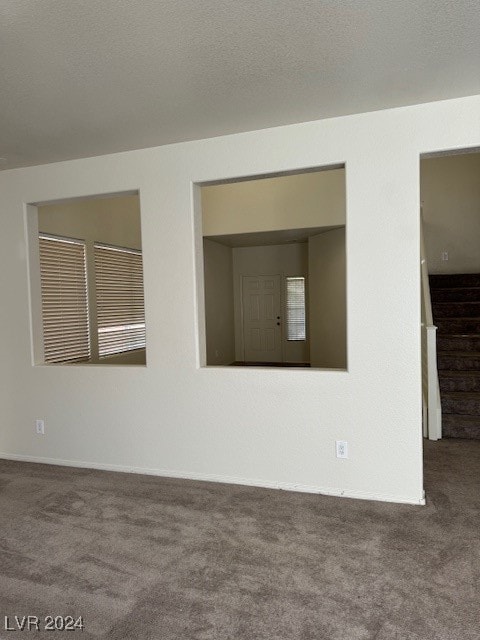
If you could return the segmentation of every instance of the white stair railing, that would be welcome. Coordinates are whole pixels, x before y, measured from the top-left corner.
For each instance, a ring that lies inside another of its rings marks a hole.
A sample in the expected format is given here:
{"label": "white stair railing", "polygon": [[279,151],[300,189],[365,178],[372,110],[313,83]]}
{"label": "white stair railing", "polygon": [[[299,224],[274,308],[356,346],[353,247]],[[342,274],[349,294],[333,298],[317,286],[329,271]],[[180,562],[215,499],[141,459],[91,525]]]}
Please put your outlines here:
{"label": "white stair railing", "polygon": [[436,340],[437,327],[433,323],[433,318],[427,265],[423,231],[423,220],[421,220],[421,261],[422,321],[421,327],[422,341],[422,388],[423,410],[423,428],[424,436],[432,440],[442,439],[442,418],[440,392],[438,376]]}

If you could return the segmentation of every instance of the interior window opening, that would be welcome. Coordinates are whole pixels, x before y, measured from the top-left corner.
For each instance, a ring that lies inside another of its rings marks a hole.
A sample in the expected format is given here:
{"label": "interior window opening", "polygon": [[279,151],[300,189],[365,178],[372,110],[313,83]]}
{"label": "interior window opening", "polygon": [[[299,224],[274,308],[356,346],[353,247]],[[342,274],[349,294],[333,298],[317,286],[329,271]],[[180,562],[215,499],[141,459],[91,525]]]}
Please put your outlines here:
{"label": "interior window opening", "polygon": [[29,206],[28,228],[32,301],[32,316],[35,364],[62,364],[146,365],[146,337],[140,209],[138,192],[104,197],[93,197]]}
{"label": "interior window opening", "polygon": [[346,216],[345,167],[337,166],[333,168],[236,181],[200,185],[203,250],[203,272],[205,349],[204,366],[261,366],[319,368],[346,370],[347,366],[346,271]]}

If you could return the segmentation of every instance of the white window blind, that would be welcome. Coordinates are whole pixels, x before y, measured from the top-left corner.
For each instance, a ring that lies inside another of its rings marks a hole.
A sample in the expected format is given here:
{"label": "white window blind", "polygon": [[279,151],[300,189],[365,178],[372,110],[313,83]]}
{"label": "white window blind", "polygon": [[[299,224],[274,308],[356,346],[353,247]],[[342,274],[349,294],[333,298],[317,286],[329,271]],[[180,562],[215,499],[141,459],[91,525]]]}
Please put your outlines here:
{"label": "white window blind", "polygon": [[146,343],[143,277],[142,255],[140,251],[98,244],[95,244],[95,272],[98,330],[99,356],[105,356],[137,349],[144,348]]}
{"label": "white window blind", "polygon": [[46,363],[59,363],[71,361],[86,360],[90,359],[90,352],[85,247],[84,242],[39,234],[41,288],[44,346],[44,359]]}
{"label": "white window blind", "polygon": [[286,277],[286,293],[287,333],[287,340],[292,341],[302,341],[306,339],[305,306],[305,277]]}

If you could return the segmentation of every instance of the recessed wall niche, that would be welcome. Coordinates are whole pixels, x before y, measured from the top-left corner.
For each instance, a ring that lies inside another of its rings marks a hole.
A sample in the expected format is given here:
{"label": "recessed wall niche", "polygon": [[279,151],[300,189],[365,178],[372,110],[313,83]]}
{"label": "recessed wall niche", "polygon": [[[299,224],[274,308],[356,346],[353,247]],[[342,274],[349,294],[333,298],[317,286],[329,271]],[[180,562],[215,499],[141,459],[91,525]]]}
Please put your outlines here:
{"label": "recessed wall niche", "polygon": [[146,338],[140,205],[138,191],[105,196],[98,196],[29,205],[27,217],[32,306],[33,364],[59,365],[146,365]]}
{"label": "recessed wall niche", "polygon": [[210,366],[280,366],[346,370],[347,366],[346,321],[346,214],[345,167],[337,167],[270,177],[200,185],[202,220],[204,296],[205,306],[205,365]]}

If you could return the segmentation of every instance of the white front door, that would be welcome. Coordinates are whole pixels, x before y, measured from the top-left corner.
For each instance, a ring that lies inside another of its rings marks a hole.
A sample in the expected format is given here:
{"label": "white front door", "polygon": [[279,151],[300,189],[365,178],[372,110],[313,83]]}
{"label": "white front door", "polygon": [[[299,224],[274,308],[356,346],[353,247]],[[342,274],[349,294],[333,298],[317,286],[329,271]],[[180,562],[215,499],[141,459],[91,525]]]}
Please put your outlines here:
{"label": "white front door", "polygon": [[242,281],[243,326],[244,346],[244,359],[248,362],[282,362],[281,321],[281,275],[269,275],[267,276],[243,276]]}

